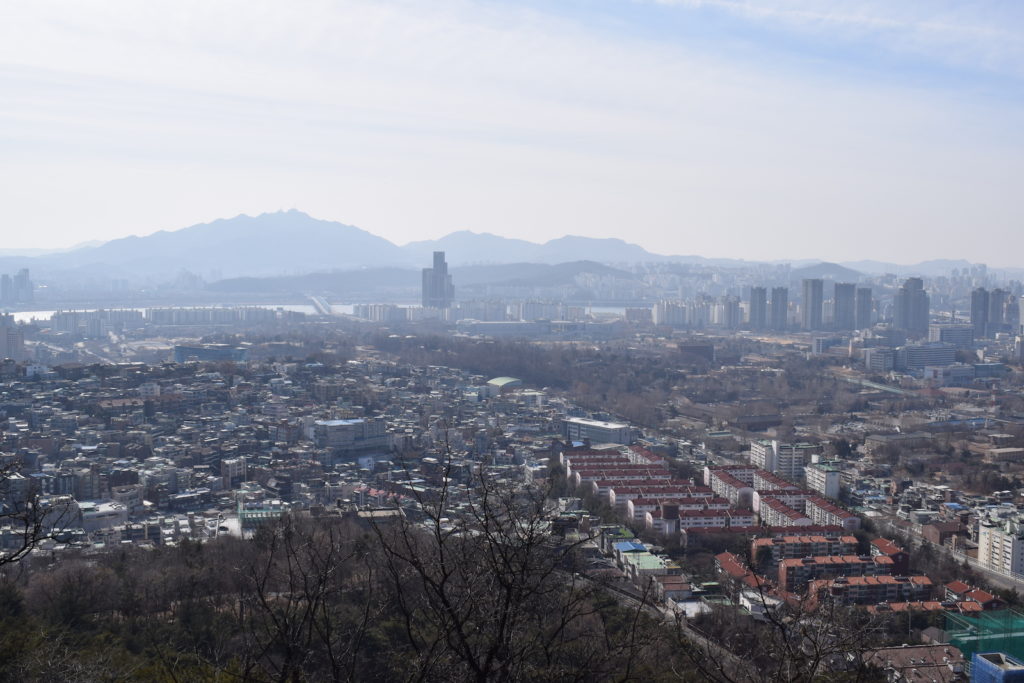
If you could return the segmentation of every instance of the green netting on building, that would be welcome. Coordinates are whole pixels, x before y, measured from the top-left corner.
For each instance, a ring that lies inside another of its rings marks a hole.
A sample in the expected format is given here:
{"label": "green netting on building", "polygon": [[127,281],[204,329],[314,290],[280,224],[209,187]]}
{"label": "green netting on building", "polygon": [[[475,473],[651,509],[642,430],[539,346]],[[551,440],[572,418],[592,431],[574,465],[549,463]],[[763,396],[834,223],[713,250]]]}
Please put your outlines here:
{"label": "green netting on building", "polygon": [[979,613],[976,617],[947,613],[946,620],[946,631],[951,643],[961,650],[968,662],[976,652],[1001,652],[1009,654],[1019,659],[1024,658],[1024,614],[1010,609]]}

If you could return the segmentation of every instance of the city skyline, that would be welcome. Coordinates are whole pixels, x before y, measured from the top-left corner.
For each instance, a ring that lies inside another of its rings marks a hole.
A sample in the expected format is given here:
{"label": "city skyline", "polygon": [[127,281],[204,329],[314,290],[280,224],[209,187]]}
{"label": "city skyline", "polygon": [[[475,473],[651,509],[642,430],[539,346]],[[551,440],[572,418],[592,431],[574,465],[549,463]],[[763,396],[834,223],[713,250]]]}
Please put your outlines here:
{"label": "city skyline", "polygon": [[1020,7],[982,3],[808,3],[791,0],[764,2],[606,2],[592,3],[349,3],[343,8],[319,2],[295,8],[266,4],[207,6],[52,3],[19,6],[0,30],[0,75],[6,91],[4,160],[0,166],[10,226],[7,248],[58,247],[174,228],[220,217],[296,207],[356,224],[401,244],[465,229],[537,241],[561,234],[624,237],[652,251],[763,260],[798,259],[852,260],[890,254],[903,263],[955,256],[1007,268],[1023,246],[1013,180],[1022,173]]}

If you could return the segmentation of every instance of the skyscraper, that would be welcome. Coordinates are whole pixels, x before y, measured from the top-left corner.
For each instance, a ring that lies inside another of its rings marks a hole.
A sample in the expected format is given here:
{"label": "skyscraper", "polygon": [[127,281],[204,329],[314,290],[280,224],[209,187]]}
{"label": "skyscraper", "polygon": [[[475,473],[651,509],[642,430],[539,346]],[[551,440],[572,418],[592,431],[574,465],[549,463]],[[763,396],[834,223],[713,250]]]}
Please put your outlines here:
{"label": "skyscraper", "polygon": [[872,297],[872,290],[869,288],[857,288],[856,293],[856,302],[855,325],[856,329],[866,329],[871,327],[872,321],[872,310],[873,306]]}
{"label": "skyscraper", "polygon": [[1007,297],[1005,308],[1004,323],[1008,332],[1013,335],[1019,334],[1021,321],[1020,314],[1020,298],[1011,293]]}
{"label": "skyscraper", "polygon": [[770,317],[769,321],[771,330],[778,331],[785,331],[788,326],[788,288],[784,287],[773,287],[771,293]]}
{"label": "skyscraper", "polygon": [[855,285],[851,283],[836,283],[834,289],[834,326],[836,330],[846,331],[854,329],[855,325]]}
{"label": "skyscraper", "polygon": [[714,323],[717,325],[727,329],[738,329],[741,320],[739,302],[739,298],[734,296],[721,296],[714,305]]}
{"label": "skyscraper", "polygon": [[749,316],[750,329],[755,330],[762,330],[765,328],[767,319],[767,291],[765,287],[760,286],[751,288]]}
{"label": "skyscraper", "polygon": [[422,304],[424,308],[432,308],[445,309],[450,308],[454,297],[454,288],[451,276],[448,272],[447,264],[445,260],[445,252],[436,250],[433,254],[433,268],[423,268],[422,275]]}
{"label": "skyscraper", "polygon": [[1005,310],[1009,293],[1001,288],[997,288],[989,291],[988,324],[987,336],[993,336],[995,333],[1005,331]]}
{"label": "skyscraper", "polygon": [[975,339],[981,339],[987,337],[988,333],[989,313],[989,294],[986,289],[979,287],[972,292],[971,299],[971,322],[974,327],[974,333]]}
{"label": "skyscraper", "polygon": [[803,279],[803,298],[801,306],[801,329],[806,330],[820,330],[822,326],[823,294],[823,283],[822,279]]}
{"label": "skyscraper", "polygon": [[923,282],[920,278],[912,277],[906,280],[895,296],[893,325],[895,329],[904,331],[911,335],[922,336],[928,333],[930,302],[928,295],[923,288]]}

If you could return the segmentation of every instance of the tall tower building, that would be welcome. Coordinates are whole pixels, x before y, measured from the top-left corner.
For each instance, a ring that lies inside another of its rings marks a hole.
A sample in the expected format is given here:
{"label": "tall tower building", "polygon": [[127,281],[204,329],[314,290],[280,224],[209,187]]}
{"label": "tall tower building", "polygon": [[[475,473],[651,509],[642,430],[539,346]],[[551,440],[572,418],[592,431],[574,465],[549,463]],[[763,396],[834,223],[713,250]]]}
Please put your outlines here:
{"label": "tall tower building", "polygon": [[0,360],[9,358],[17,361],[26,360],[27,356],[25,350],[24,333],[20,327],[15,323],[12,315],[6,314],[0,314]]}
{"label": "tall tower building", "polygon": [[784,287],[773,287],[771,293],[771,298],[769,324],[770,328],[775,331],[785,331],[788,327],[788,288]]}
{"label": "tall tower building", "polygon": [[820,330],[822,326],[823,298],[823,283],[822,279],[803,279],[803,298],[801,306],[801,329],[806,330]]}
{"label": "tall tower building", "polygon": [[1005,331],[1004,327],[1006,322],[1005,315],[1005,311],[1009,293],[1001,288],[997,288],[989,291],[988,324],[988,335],[992,337],[995,333]]}
{"label": "tall tower building", "polygon": [[923,290],[923,281],[919,278],[913,277],[907,279],[895,295],[893,325],[895,329],[904,331],[912,335],[922,336],[928,333],[930,305],[928,294]]}
{"label": "tall tower building", "polygon": [[727,329],[738,329],[741,320],[739,298],[734,296],[722,296],[716,306],[719,313],[717,324]]}
{"label": "tall tower building", "polygon": [[29,303],[33,301],[34,295],[34,285],[31,280],[28,269],[21,269],[15,275],[13,279],[13,297],[15,302],[22,303]]}
{"label": "tall tower building", "polygon": [[857,288],[856,292],[855,315],[855,328],[863,330],[871,327],[872,321],[872,310],[873,306],[872,297],[872,290],[869,288]]}
{"label": "tall tower building", "polygon": [[974,333],[975,339],[981,339],[987,337],[988,333],[989,313],[989,292],[985,289],[980,287],[972,291],[971,300],[971,307],[970,311],[971,323],[974,327]]}
{"label": "tall tower building", "polygon": [[1012,335],[1019,334],[1021,321],[1020,314],[1020,302],[1022,298],[1009,293],[1006,301],[1004,322],[1006,326],[1006,330]]}
{"label": "tall tower building", "polygon": [[851,283],[836,283],[834,289],[834,312],[833,316],[835,329],[842,331],[851,330],[855,328],[855,285]]}
{"label": "tall tower building", "polygon": [[765,287],[760,286],[751,288],[749,316],[750,329],[757,331],[765,328],[767,321],[767,291]]}
{"label": "tall tower building", "polygon": [[454,288],[451,276],[448,272],[447,264],[445,260],[445,252],[436,250],[433,254],[433,268],[423,268],[422,275],[422,304],[424,308],[432,308],[445,309],[450,308],[454,297]]}

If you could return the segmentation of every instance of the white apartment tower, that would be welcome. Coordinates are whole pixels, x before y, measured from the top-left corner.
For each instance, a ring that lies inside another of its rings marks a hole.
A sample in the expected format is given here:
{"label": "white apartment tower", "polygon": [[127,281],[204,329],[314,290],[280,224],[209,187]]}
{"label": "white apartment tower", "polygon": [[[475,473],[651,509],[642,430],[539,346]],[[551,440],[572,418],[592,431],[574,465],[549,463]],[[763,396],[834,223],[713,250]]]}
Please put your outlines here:
{"label": "white apartment tower", "polygon": [[987,519],[980,523],[978,533],[978,559],[982,565],[993,570],[1003,572],[1024,573],[1024,527],[1018,521],[1010,521],[1000,524]]}

